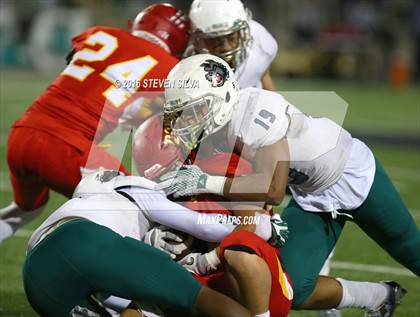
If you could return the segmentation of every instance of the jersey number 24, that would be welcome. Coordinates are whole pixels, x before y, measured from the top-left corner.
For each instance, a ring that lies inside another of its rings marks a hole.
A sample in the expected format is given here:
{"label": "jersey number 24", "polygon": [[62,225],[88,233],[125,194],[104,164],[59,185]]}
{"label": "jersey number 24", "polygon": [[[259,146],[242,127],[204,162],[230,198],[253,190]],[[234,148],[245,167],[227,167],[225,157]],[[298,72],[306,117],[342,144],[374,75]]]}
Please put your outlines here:
{"label": "jersey number 24", "polygon": [[[158,61],[149,55],[113,64],[108,66],[100,75],[111,83],[110,87],[101,94],[116,108],[120,107],[136,90],[136,85],[124,87],[117,87],[114,83],[127,81],[134,82],[140,81],[149,72],[157,65]],[[103,31],[98,31],[89,36],[84,43],[93,46],[98,44],[102,46],[97,50],[85,48],[77,52],[73,57],[71,62],[64,70],[62,74],[73,78],[82,82],[89,76],[95,72],[95,69],[85,64],[87,63],[106,60],[119,46],[117,38]],[[77,60],[78,64],[74,64]]]}

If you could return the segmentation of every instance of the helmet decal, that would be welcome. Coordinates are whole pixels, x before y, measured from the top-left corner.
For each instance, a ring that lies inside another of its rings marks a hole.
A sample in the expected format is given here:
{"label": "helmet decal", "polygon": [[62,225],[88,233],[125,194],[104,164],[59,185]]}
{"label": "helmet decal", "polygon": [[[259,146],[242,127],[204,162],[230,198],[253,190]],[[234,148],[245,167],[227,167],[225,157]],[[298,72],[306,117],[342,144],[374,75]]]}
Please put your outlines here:
{"label": "helmet decal", "polygon": [[229,72],[225,65],[223,65],[223,64],[210,59],[207,59],[207,60],[199,66],[203,67],[205,72],[206,72],[205,77],[212,85],[212,87],[222,87],[226,81],[227,80],[229,79]]}
{"label": "helmet decal", "polygon": [[173,134],[189,149],[194,148],[207,137],[217,132],[225,126],[231,120],[236,105],[239,101],[239,90],[237,84],[232,83],[236,81],[233,72],[228,63],[221,58],[210,54],[198,54],[183,59],[178,65],[173,68],[167,78],[176,81],[188,78],[192,81],[196,81],[200,83],[194,88],[198,89],[192,89],[185,87],[169,87],[165,88],[165,98],[164,113],[166,121],[169,125]]}

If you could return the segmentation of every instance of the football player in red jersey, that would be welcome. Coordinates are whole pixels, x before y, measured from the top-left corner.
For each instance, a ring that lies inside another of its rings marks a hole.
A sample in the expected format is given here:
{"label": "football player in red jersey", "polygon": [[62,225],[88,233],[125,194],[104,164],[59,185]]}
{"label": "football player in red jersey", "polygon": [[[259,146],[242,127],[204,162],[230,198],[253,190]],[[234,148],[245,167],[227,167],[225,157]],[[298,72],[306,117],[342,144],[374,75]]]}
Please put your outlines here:
{"label": "football player in red jersey", "polygon": [[126,172],[119,160],[97,146],[104,136],[115,128],[124,109],[135,99],[139,100],[138,91],[157,92],[164,88],[142,84],[155,80],[163,80],[178,61],[176,57],[182,54],[188,42],[189,23],[187,18],[180,10],[169,4],[155,4],[141,11],[131,25],[131,33],[117,28],[100,26],[92,27],[73,38],[72,45],[73,49],[67,59],[68,65],[61,73],[14,124],[9,135],[7,156],[14,197],[14,201],[8,206],[0,210],[0,242],[10,237],[20,227],[40,214],[47,203],[50,189],[70,198],[80,180],[83,169],[96,169],[100,167],[118,169]]}

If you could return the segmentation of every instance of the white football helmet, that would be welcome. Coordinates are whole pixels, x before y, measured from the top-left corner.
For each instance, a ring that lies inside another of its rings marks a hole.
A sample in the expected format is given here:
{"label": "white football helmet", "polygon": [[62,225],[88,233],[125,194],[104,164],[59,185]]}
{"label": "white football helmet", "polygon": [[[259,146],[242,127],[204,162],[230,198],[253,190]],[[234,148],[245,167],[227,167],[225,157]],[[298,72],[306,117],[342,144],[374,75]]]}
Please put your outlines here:
{"label": "white football helmet", "polygon": [[218,131],[230,121],[233,112],[239,100],[239,86],[234,77],[233,71],[224,60],[216,56],[208,54],[199,54],[187,58],[183,60],[174,67],[168,75],[168,79],[171,84],[165,90],[165,103],[164,107],[165,123],[172,131],[188,148],[192,149],[196,147],[199,142],[208,136]]}
{"label": "white football helmet", "polygon": [[252,38],[249,25],[252,15],[250,11],[244,7],[243,3],[239,0],[194,0],[191,6],[189,16],[191,23],[191,37],[195,52],[200,53],[208,53],[216,55],[224,59],[235,70],[243,63],[248,56],[252,45]]}

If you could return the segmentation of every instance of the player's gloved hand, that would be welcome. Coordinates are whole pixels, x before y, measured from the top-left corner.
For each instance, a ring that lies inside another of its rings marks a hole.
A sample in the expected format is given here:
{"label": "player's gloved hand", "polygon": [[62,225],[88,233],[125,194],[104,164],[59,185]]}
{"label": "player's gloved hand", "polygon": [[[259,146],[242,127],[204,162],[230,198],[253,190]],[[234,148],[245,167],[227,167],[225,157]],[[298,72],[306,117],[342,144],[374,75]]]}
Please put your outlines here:
{"label": "player's gloved hand", "polygon": [[100,314],[99,314],[88,309],[77,305],[70,311],[69,317],[100,317]]}
{"label": "player's gloved hand", "polygon": [[183,235],[170,231],[168,227],[160,225],[153,228],[146,233],[143,239],[145,243],[158,249],[170,255],[173,260],[179,255],[190,248],[193,242],[193,238],[190,236],[185,240]]}
{"label": "player's gloved hand", "polygon": [[141,97],[136,98],[132,103],[125,108],[121,116],[118,121],[120,127],[124,130],[128,130],[135,129],[143,122],[148,118],[162,110],[164,102],[164,97],[159,96],[153,99]]}
{"label": "player's gloved hand", "polygon": [[130,105],[125,108],[122,114],[118,120],[118,123],[122,130],[128,131],[132,129],[136,129],[141,122],[141,117],[140,119],[139,115],[145,103],[145,98],[140,97],[132,102]]}
{"label": "player's gloved hand", "polygon": [[271,238],[267,241],[274,246],[279,248],[283,246],[286,242],[289,232],[288,226],[286,222],[283,220],[279,214],[274,214],[271,218],[272,233]]}
{"label": "player's gloved hand", "polygon": [[184,165],[177,171],[168,172],[161,177],[161,181],[156,187],[157,190],[164,190],[167,195],[173,194],[175,198],[182,196],[191,196],[196,194],[211,193],[221,195],[223,194],[223,190],[226,179],[225,177],[210,175],[204,172],[196,165]]}
{"label": "player's gloved hand", "polygon": [[215,249],[205,254],[197,253],[192,253],[186,256],[177,262],[181,265],[186,269],[192,273],[199,275],[204,275],[209,273],[217,269],[221,262],[217,254],[216,249]]}

